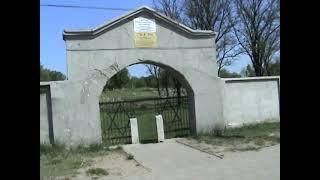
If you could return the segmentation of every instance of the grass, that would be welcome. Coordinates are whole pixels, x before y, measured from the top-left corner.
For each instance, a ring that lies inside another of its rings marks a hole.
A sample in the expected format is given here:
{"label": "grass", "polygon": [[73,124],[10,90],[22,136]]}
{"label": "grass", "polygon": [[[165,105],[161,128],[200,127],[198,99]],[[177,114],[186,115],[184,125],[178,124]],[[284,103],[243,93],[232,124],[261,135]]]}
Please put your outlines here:
{"label": "grass", "polygon": [[267,122],[269,123],[263,123],[248,125],[238,128],[234,128],[228,129],[224,132],[224,136],[239,136],[250,137],[265,136],[270,134],[271,133],[280,131],[280,123],[271,123]]}
{"label": "grass", "polygon": [[250,146],[246,146],[242,148],[230,148],[230,151],[256,151],[260,149],[260,147]]}
{"label": "grass", "polygon": [[147,109],[145,110],[136,111],[137,117],[138,125],[139,141],[142,143],[150,141],[157,140],[158,136],[157,135],[157,130],[155,117],[154,110],[152,109],[149,110]]}
{"label": "grass", "polygon": [[221,136],[217,136],[212,134],[205,134],[189,138],[197,141],[198,143],[202,142],[216,146],[223,146],[227,147],[231,151],[238,151],[257,150],[263,147],[280,143],[280,136],[270,136],[270,134],[280,134],[280,123],[275,123],[264,123],[252,125],[247,125],[242,127],[229,129],[225,130]]}
{"label": "grass", "polygon": [[[49,179],[53,177],[64,176],[70,175],[71,176],[77,174],[77,169],[90,165],[91,162],[90,158],[98,156],[107,155],[111,151],[103,144],[93,144],[87,147],[80,145],[74,148],[67,150],[65,145],[57,143],[57,144],[53,146],[45,144],[40,144],[40,168],[41,178],[45,179]],[[118,148],[113,151],[119,150]]]}
{"label": "grass", "polygon": [[101,176],[105,176],[109,174],[105,169],[99,168],[91,168],[87,170],[86,173],[88,175],[93,176],[91,175]]}

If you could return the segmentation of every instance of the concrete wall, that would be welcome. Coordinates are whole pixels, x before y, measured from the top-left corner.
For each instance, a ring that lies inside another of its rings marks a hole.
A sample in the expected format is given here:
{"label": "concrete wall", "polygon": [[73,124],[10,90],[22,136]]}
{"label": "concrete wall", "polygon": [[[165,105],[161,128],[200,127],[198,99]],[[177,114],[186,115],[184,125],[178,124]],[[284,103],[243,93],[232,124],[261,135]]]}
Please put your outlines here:
{"label": "concrete wall", "polygon": [[[50,84],[52,100],[53,122],[55,141],[65,142],[69,145],[73,145],[81,143],[85,144],[95,142],[101,142],[100,119],[98,102],[99,98],[99,92],[94,96],[97,87],[88,87],[83,90],[83,85],[82,81],[68,81],[42,82],[39,84],[43,85]],[[222,98],[221,96],[223,114],[221,119],[226,127],[236,127],[241,125],[266,121],[280,121],[279,108],[280,77],[261,77],[259,78],[233,78],[221,79],[221,83],[219,87],[221,88]],[[40,141],[49,143],[48,132],[48,124],[45,94],[40,94]],[[204,109],[208,112],[196,116],[203,119],[197,119],[196,125],[199,129],[199,124],[211,126],[214,122],[213,115],[214,106],[208,105],[209,109],[205,106],[208,101],[204,100],[196,104],[196,108]],[[204,91],[210,91],[210,88],[206,89],[207,88],[200,84]],[[93,98],[95,102],[91,102]]]}
{"label": "concrete wall", "polygon": [[255,123],[265,121],[280,121],[279,103],[280,81],[280,77],[276,76],[277,77],[269,77],[241,78],[223,79],[224,83],[223,98],[223,115],[225,123],[227,127],[233,127],[240,126],[246,124]]}
{"label": "concrete wall", "polygon": [[44,93],[40,93],[40,142],[43,143],[49,143],[49,133],[48,118],[48,114],[47,103],[46,94]]}

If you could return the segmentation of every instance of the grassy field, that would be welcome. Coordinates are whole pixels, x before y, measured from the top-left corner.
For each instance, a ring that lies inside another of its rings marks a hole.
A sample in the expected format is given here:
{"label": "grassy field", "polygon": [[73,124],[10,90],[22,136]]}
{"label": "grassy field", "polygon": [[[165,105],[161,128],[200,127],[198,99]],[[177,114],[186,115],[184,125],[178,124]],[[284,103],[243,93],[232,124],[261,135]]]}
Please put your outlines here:
{"label": "grassy field", "polygon": [[123,88],[125,89],[115,89],[111,91],[105,91],[101,94],[100,98],[100,102],[106,102],[115,101],[128,100],[144,98],[160,97],[158,95],[157,89],[155,88],[139,88],[127,89]]}
{"label": "grassy field", "polygon": [[[199,144],[203,143],[207,144],[212,145],[217,149],[220,147],[224,147],[226,151],[240,151],[253,150],[257,150],[264,147],[274,145],[280,143],[280,123],[276,122],[277,123],[264,123],[252,125],[249,125],[238,128],[227,129],[221,136],[211,135],[210,134],[187,138],[190,140],[196,141],[199,146],[202,146]],[[193,141],[189,143],[194,143]]]}
{"label": "grassy field", "polygon": [[[158,88],[141,87],[143,88],[126,88],[118,89],[103,91],[101,95],[100,96],[100,102],[104,102],[117,101],[129,100],[145,98],[154,98],[159,97],[159,95],[157,89]],[[169,88],[169,97],[175,96],[175,89]],[[184,96],[187,94],[185,89],[181,89],[182,96]],[[164,95],[166,94],[164,89],[163,89],[159,92],[161,92],[162,96],[166,96]]]}

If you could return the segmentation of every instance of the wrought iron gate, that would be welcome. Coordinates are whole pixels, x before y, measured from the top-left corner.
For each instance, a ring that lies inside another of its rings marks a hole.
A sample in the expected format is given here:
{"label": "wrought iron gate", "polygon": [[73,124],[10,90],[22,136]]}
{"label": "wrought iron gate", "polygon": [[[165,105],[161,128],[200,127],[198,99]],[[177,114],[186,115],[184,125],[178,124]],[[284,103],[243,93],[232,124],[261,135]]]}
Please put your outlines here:
{"label": "wrought iron gate", "polygon": [[155,120],[155,115],[161,114],[163,118],[165,138],[170,138],[177,137],[186,136],[191,134],[191,128],[190,123],[192,118],[191,113],[190,99],[186,96],[179,97],[155,98],[149,98],[125,101],[111,102],[104,102],[100,103],[100,115],[102,131],[102,137],[104,142],[111,144],[126,144],[131,143],[131,139],[130,118],[137,118],[139,122],[139,118],[147,118],[151,120]]}

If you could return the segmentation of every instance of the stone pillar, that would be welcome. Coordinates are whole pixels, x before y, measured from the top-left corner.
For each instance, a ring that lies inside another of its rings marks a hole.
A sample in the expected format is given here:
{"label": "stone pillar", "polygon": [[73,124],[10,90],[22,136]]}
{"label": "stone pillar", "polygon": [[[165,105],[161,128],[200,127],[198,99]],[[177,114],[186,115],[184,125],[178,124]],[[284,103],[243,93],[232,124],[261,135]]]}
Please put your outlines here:
{"label": "stone pillar", "polygon": [[139,143],[139,138],[138,129],[137,118],[130,118],[131,132],[132,140],[132,144],[135,144]]}
{"label": "stone pillar", "polygon": [[158,142],[163,142],[164,140],[164,135],[163,120],[162,115],[156,115],[156,120],[157,130],[158,138]]}

